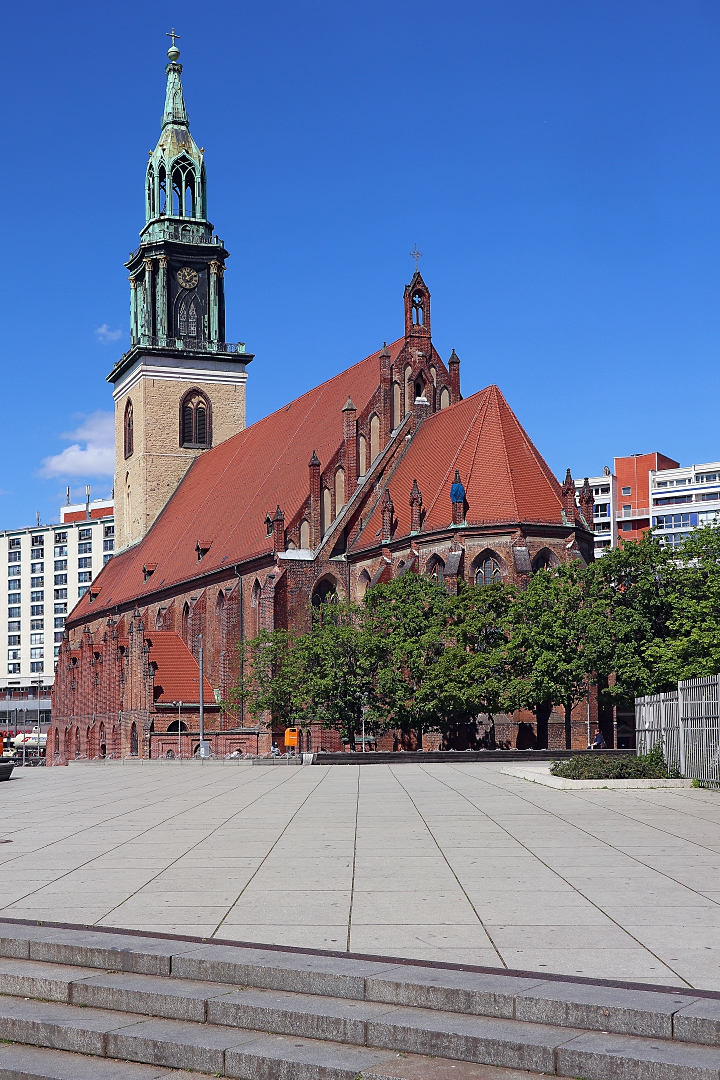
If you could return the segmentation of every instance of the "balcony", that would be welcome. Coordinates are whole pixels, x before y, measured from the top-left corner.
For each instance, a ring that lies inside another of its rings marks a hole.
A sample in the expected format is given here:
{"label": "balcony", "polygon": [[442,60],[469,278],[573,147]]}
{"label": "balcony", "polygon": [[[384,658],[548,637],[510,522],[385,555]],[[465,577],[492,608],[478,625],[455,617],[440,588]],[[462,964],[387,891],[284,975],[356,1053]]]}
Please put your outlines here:
{"label": "balcony", "polygon": [[640,519],[650,517],[652,510],[648,507],[642,507],[640,508],[634,508],[630,510],[618,510],[616,516],[618,520],[635,518]]}

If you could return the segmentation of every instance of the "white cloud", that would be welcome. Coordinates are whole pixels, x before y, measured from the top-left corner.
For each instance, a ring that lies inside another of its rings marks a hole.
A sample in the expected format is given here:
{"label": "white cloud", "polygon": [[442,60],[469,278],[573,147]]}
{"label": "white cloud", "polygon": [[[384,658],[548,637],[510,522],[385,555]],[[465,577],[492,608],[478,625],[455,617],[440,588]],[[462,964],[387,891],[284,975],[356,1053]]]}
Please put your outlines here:
{"label": "white cloud", "polygon": [[62,435],[62,439],[75,440],[59,454],[48,457],[43,460],[39,475],[46,478],[57,477],[68,477],[113,476],[115,461],[114,438],[114,413],[99,410],[85,418],[76,430]]}
{"label": "white cloud", "polygon": [[124,332],[120,329],[112,330],[107,323],[103,325],[97,328],[95,332],[98,341],[103,344],[114,342],[121,338]]}

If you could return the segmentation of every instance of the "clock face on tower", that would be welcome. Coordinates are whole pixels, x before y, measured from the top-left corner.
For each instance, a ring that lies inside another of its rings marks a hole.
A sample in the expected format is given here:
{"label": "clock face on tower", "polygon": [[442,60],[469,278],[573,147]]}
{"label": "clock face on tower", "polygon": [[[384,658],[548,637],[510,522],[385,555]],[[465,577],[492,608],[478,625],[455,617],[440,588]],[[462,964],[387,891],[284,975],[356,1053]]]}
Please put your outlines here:
{"label": "clock face on tower", "polygon": [[177,276],[177,281],[181,288],[188,289],[192,289],[197,286],[199,278],[197,272],[191,268],[185,267],[178,271]]}

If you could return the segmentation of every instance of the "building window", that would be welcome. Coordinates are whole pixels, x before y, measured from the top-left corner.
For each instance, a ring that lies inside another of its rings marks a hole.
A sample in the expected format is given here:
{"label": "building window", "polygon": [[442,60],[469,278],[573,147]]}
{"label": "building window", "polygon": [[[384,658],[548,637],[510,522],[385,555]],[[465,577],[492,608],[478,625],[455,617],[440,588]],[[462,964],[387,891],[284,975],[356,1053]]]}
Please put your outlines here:
{"label": "building window", "polygon": [[693,496],[690,494],[683,494],[685,495],[657,498],[653,499],[653,505],[659,506],[688,503],[693,501]]}
{"label": "building window", "polygon": [[20,646],[21,642],[21,636],[18,634],[8,635],[8,646]]}
{"label": "building window", "polygon": [[78,598],[82,598],[88,590],[89,586],[82,586],[78,588]]}
{"label": "building window", "polygon": [[78,568],[81,569],[92,568],[92,557],[83,557],[78,559]]}
{"label": "building window", "polygon": [[633,527],[632,522],[627,522],[623,521],[621,524],[621,528],[623,532],[631,532]]}
{"label": "building window", "polygon": [[44,659],[44,648],[40,647],[30,648],[30,659]]}
{"label": "building window", "polygon": [[54,641],[57,642],[62,642],[64,635],[64,631],[56,631],[58,632],[54,632]]}
{"label": "building window", "polygon": [[67,599],[67,589],[65,588],[54,589],[54,600],[60,600]]}
{"label": "building window", "polygon": [[92,540],[92,528],[88,527],[79,529],[78,536],[79,540]]}
{"label": "building window", "polygon": [[489,585],[502,580],[502,574],[500,566],[498,562],[495,558],[490,557],[483,560],[478,566],[475,577],[476,584],[483,585]]}
{"label": "building window", "polygon": [[9,551],[8,558],[8,562],[12,563],[21,561],[21,552],[17,550]]}
{"label": "building window", "polygon": [[32,562],[31,565],[31,574],[40,574],[44,573],[44,562]]}
{"label": "building window", "polygon": [[8,619],[16,619],[20,618],[21,614],[21,608],[13,606],[8,608]]}
{"label": "building window", "polygon": [[54,561],[54,571],[60,571],[67,570],[68,564],[67,559],[59,559]]}
{"label": "building window", "polygon": [[211,445],[211,407],[208,399],[200,391],[194,390],[188,392],[182,400],[180,408],[180,445],[184,447],[207,447]]}
{"label": "building window", "polygon": [[78,581],[81,582],[88,582],[88,583],[92,581],[92,571],[80,571],[78,574]]}
{"label": "building window", "polygon": [[677,528],[690,528],[696,526],[698,522],[698,514],[685,513],[685,514],[664,515],[653,518],[653,524],[659,530],[663,530]]}
{"label": "building window", "polygon": [[60,649],[60,645],[55,645],[54,648],[53,653],[54,651],[54,656],[56,659],[59,655]]}
{"label": "building window", "polygon": [[65,624],[65,619],[61,617],[54,619],[54,625],[57,629],[57,627],[63,628]]}
{"label": "building window", "polygon": [[114,551],[114,539],[105,539],[103,542],[103,551],[107,552],[108,551]]}
{"label": "building window", "polygon": [[600,503],[594,505],[593,511],[594,517],[605,517],[609,516],[610,510],[610,503]]}
{"label": "building window", "polygon": [[19,649],[8,649],[8,660],[21,660],[21,653]]}
{"label": "building window", "polygon": [[58,545],[54,547],[54,556],[56,559],[59,558],[67,557],[68,550],[66,545]]}
{"label": "building window", "polygon": [[22,567],[18,565],[16,566],[8,566],[8,576],[20,576]]}
{"label": "building window", "polygon": [[44,590],[31,591],[31,603],[42,603],[44,600]]}
{"label": "building window", "polygon": [[61,532],[55,532],[54,537],[54,544],[63,544],[67,543],[67,537],[68,535],[66,531]]}
{"label": "building window", "polygon": [[30,645],[42,645],[44,641],[44,633],[32,633],[30,639]]}
{"label": "building window", "polygon": [[30,627],[31,631],[42,631],[44,628],[44,619],[32,619]]}
{"label": "building window", "polygon": [[623,513],[631,513],[632,511],[632,506],[629,504],[622,506]]}
{"label": "building window", "polygon": [[114,556],[111,554],[105,554],[103,557],[103,565],[107,564],[107,562]]}
{"label": "building window", "polygon": [[19,674],[21,670],[21,666],[20,663],[15,662],[13,663],[8,663],[8,674]]}
{"label": "building window", "polygon": [[30,669],[31,673],[40,673],[44,672],[44,663],[41,659],[40,661],[31,661],[30,665]]}
{"label": "building window", "polygon": [[125,406],[124,419],[124,456],[126,459],[132,456],[134,445],[133,420],[133,407],[132,402],[129,398]]}
{"label": "building window", "polygon": [[[15,593],[19,592],[21,587],[19,581],[8,581],[8,588],[9,592]],[[20,598],[13,595],[8,598],[10,603],[16,602],[20,602]]]}
{"label": "building window", "polygon": [[67,603],[54,603],[54,615],[63,615],[67,613]]}
{"label": "building window", "polygon": [[31,577],[31,588],[44,588],[44,577],[41,576],[37,577]]}
{"label": "building window", "polygon": [[695,483],[706,483],[717,482],[718,478],[718,473],[706,473],[702,474],[696,474],[695,479]]}
{"label": "building window", "polygon": [[54,574],[54,585],[63,585],[67,584],[68,577],[67,574]]}
{"label": "building window", "polygon": [[626,486],[621,488],[621,495],[624,496],[630,496],[632,493],[632,489],[630,486]]}
{"label": "building window", "polygon": [[44,616],[44,604],[36,604],[31,606],[31,616]]}
{"label": "building window", "polygon": [[83,542],[78,544],[78,554],[88,554],[92,552],[92,542]]}
{"label": "building window", "polygon": [[16,549],[20,549],[21,545],[21,541],[20,538],[11,538],[9,541],[9,549],[11,550]]}
{"label": "building window", "polygon": [[18,633],[21,629],[21,625],[20,621],[12,621],[7,623],[7,628],[9,632],[17,631]]}
{"label": "building window", "polygon": [[104,526],[103,534],[105,538],[114,537],[114,524]]}

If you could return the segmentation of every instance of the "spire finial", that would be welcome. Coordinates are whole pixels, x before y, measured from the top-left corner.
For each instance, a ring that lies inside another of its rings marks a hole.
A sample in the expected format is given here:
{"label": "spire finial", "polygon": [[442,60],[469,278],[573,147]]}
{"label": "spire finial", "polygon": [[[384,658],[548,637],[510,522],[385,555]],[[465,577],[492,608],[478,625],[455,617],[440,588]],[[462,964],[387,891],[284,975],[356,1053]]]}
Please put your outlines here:
{"label": "spire finial", "polygon": [[422,253],[419,252],[417,248],[417,244],[414,244],[413,251],[409,253],[410,257],[414,258],[415,262],[415,273],[419,272],[419,258],[422,257]]}
{"label": "spire finial", "polygon": [[171,47],[168,51],[168,56],[171,62],[172,63],[176,63],[180,55],[180,50],[176,47],[175,40],[180,37],[173,28],[170,33],[167,33],[166,36],[171,37],[172,42]]}

